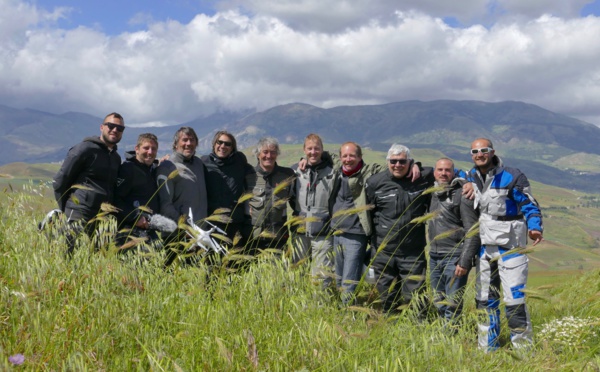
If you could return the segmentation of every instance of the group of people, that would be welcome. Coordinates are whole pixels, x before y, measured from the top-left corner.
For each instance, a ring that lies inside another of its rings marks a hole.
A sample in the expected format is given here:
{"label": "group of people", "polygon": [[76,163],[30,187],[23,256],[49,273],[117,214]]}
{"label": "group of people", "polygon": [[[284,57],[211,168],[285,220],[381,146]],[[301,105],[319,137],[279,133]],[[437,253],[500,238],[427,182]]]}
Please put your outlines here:
{"label": "group of people", "polygon": [[[253,255],[261,249],[291,247],[293,262],[310,261],[312,276],[326,288],[332,287],[334,278],[343,303],[350,304],[355,300],[356,289],[367,268],[371,268],[384,312],[393,313],[413,304],[419,315],[425,310],[420,295],[424,293],[428,266],[426,247],[429,240],[429,272],[431,285],[436,295],[434,302],[441,317],[453,324],[461,313],[463,293],[471,266],[476,266],[476,307],[487,310],[485,320],[479,324],[479,346],[489,351],[499,347],[499,304],[501,287],[514,348],[532,345],[532,330],[525,299],[528,259],[520,250],[527,245],[528,235],[535,245],[542,241],[542,217],[526,176],[517,169],[504,166],[489,139],[479,138],[472,142],[470,151],[475,166],[467,173],[456,170],[452,159],[440,158],[432,169],[414,161],[408,147],[394,143],[387,152],[386,167],[363,162],[361,146],[353,141],[342,144],[337,155],[324,150],[322,139],[314,133],[304,138],[304,159],[290,168],[278,165],[279,143],[274,137],[263,137],[255,148],[256,166],[250,165],[245,155],[238,151],[235,137],[227,131],[217,131],[212,142],[211,153],[200,158],[196,156],[198,137],[191,127],[182,127],[174,134],[172,155],[157,164],[158,139],[151,133],[141,134],[134,149],[122,164],[116,148],[125,128],[124,118],[116,112],[104,117],[99,137],[89,137],[71,149],[53,181],[57,202],[73,227],[71,237],[84,233],[92,236],[96,227],[93,221],[103,203],[113,203],[120,226],[155,239],[149,218],[154,212],[176,221],[192,216],[194,224],[202,224],[208,216],[223,216],[210,219],[231,238],[231,245]],[[67,239],[70,254],[75,246],[75,238]],[[288,205],[293,217],[288,220]]]}

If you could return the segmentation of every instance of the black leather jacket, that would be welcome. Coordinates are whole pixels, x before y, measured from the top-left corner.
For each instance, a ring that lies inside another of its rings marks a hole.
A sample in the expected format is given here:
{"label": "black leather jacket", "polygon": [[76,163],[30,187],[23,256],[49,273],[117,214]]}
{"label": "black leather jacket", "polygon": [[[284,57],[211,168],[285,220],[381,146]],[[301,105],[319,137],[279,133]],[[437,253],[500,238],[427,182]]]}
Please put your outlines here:
{"label": "black leather jacket", "polygon": [[442,191],[438,191],[432,194],[430,210],[438,213],[434,218],[428,221],[428,233],[430,244],[430,255],[440,257],[456,257],[458,265],[468,270],[471,268],[473,259],[480,248],[480,242],[479,233],[471,232],[467,238],[467,233],[471,227],[477,223],[479,215],[474,206],[474,201],[462,196],[462,189],[463,179],[455,178],[450,185]]}
{"label": "black leather jacket", "polygon": [[421,177],[413,182],[407,177],[398,179],[393,176],[388,169],[374,175],[367,180],[366,194],[368,203],[374,206],[371,212],[374,229],[372,241],[378,249],[384,243],[383,251],[389,255],[406,256],[418,256],[422,254],[426,245],[425,225],[421,223],[416,224],[411,222],[414,218],[423,216],[427,213],[430,202],[430,194],[423,195],[424,191],[433,186],[434,182],[432,168],[426,167],[421,169]]}
{"label": "black leather jacket", "polygon": [[[70,149],[60,169],[53,179],[54,194],[60,209],[72,220],[89,220],[97,214],[103,202],[114,203],[114,188],[121,159],[117,152],[117,145],[111,150],[97,137],[88,137]],[[75,185],[81,185],[83,188],[71,188]]]}

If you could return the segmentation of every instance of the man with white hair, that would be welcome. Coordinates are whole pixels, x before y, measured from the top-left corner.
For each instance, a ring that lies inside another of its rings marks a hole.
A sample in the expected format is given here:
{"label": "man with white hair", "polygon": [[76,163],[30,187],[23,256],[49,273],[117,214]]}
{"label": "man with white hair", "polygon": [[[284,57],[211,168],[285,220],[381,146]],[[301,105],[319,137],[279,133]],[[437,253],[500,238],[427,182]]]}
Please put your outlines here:
{"label": "man with white hair", "polygon": [[[381,297],[384,312],[391,313],[397,312],[400,305],[408,304],[414,296],[422,292],[425,288],[427,265],[425,254],[426,239],[425,224],[410,221],[426,214],[430,201],[430,194],[423,195],[424,191],[434,185],[433,168],[427,167],[421,168],[421,177],[413,181],[409,176],[413,161],[408,147],[398,144],[392,144],[386,157],[388,169],[367,178],[366,187],[367,202],[373,205],[371,212],[374,230],[371,242],[378,251],[372,263],[375,274],[376,285]],[[419,306],[419,317],[424,315],[425,306]]]}
{"label": "man with white hair", "polygon": [[280,151],[278,140],[270,136],[259,140],[254,152],[257,158],[257,164],[254,169],[247,174],[245,179],[247,190],[253,196],[247,203],[246,213],[251,221],[252,227],[247,253],[254,254],[258,248],[283,248],[287,242],[289,235],[285,222],[287,221],[287,209],[286,205],[292,195],[295,175],[294,171],[290,168],[279,166],[276,161]]}

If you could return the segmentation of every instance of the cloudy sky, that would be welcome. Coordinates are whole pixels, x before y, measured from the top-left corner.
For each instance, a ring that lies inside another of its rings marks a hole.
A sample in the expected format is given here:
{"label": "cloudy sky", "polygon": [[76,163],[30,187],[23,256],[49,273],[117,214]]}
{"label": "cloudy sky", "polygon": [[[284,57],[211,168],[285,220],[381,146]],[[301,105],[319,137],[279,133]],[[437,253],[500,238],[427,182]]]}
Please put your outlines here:
{"label": "cloudy sky", "polygon": [[600,0],[471,0],[451,1],[429,0],[109,0],[0,0],[0,104],[20,108],[32,108],[56,113],[79,111],[101,116],[112,111],[122,112],[128,123],[178,124],[219,110],[262,109],[291,102],[303,102],[326,108],[342,105],[377,104],[397,101],[446,99],[496,101],[520,100],[600,125]]}

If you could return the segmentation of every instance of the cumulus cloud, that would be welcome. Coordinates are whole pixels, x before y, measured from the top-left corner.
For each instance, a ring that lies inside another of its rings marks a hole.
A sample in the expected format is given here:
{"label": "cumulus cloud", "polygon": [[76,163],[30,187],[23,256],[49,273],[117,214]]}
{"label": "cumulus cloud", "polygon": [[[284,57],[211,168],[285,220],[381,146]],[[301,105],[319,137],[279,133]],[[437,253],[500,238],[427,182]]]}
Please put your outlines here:
{"label": "cumulus cloud", "polygon": [[[521,17],[506,18],[490,25],[475,24],[459,28],[449,27],[442,19],[441,10],[433,11],[433,1],[417,1],[407,10],[396,10],[391,1],[378,2],[379,9],[365,15],[368,2],[334,2],[345,9],[346,19],[326,1],[305,1],[305,13],[293,12],[293,2],[280,2],[280,7],[267,12],[265,5],[258,0],[252,0],[253,11],[222,10],[211,16],[200,14],[186,25],[175,21],[153,22],[143,31],[109,36],[97,30],[84,27],[66,30],[53,26],[51,19],[65,13],[48,12],[15,0],[0,0],[4,19],[11,19],[10,25],[0,22],[0,103],[20,107],[32,107],[53,112],[81,111],[99,115],[113,111],[123,112],[130,123],[151,122],[155,125],[180,123],[222,109],[266,108],[290,102],[304,102],[323,107],[358,104],[373,104],[415,99],[467,99],[491,101],[520,100],[593,121],[600,116],[600,47],[596,41],[600,31],[600,19],[571,17],[576,8],[561,7],[562,1],[550,1],[563,16],[538,14],[532,10],[520,9]],[[311,25],[309,19],[333,13],[336,33]],[[463,14],[473,19],[486,13],[462,11],[457,5],[446,5],[445,16]],[[516,1],[499,1],[507,10],[520,6]],[[469,0],[474,9],[485,8],[487,1]],[[530,10],[535,18],[524,17]]]}

